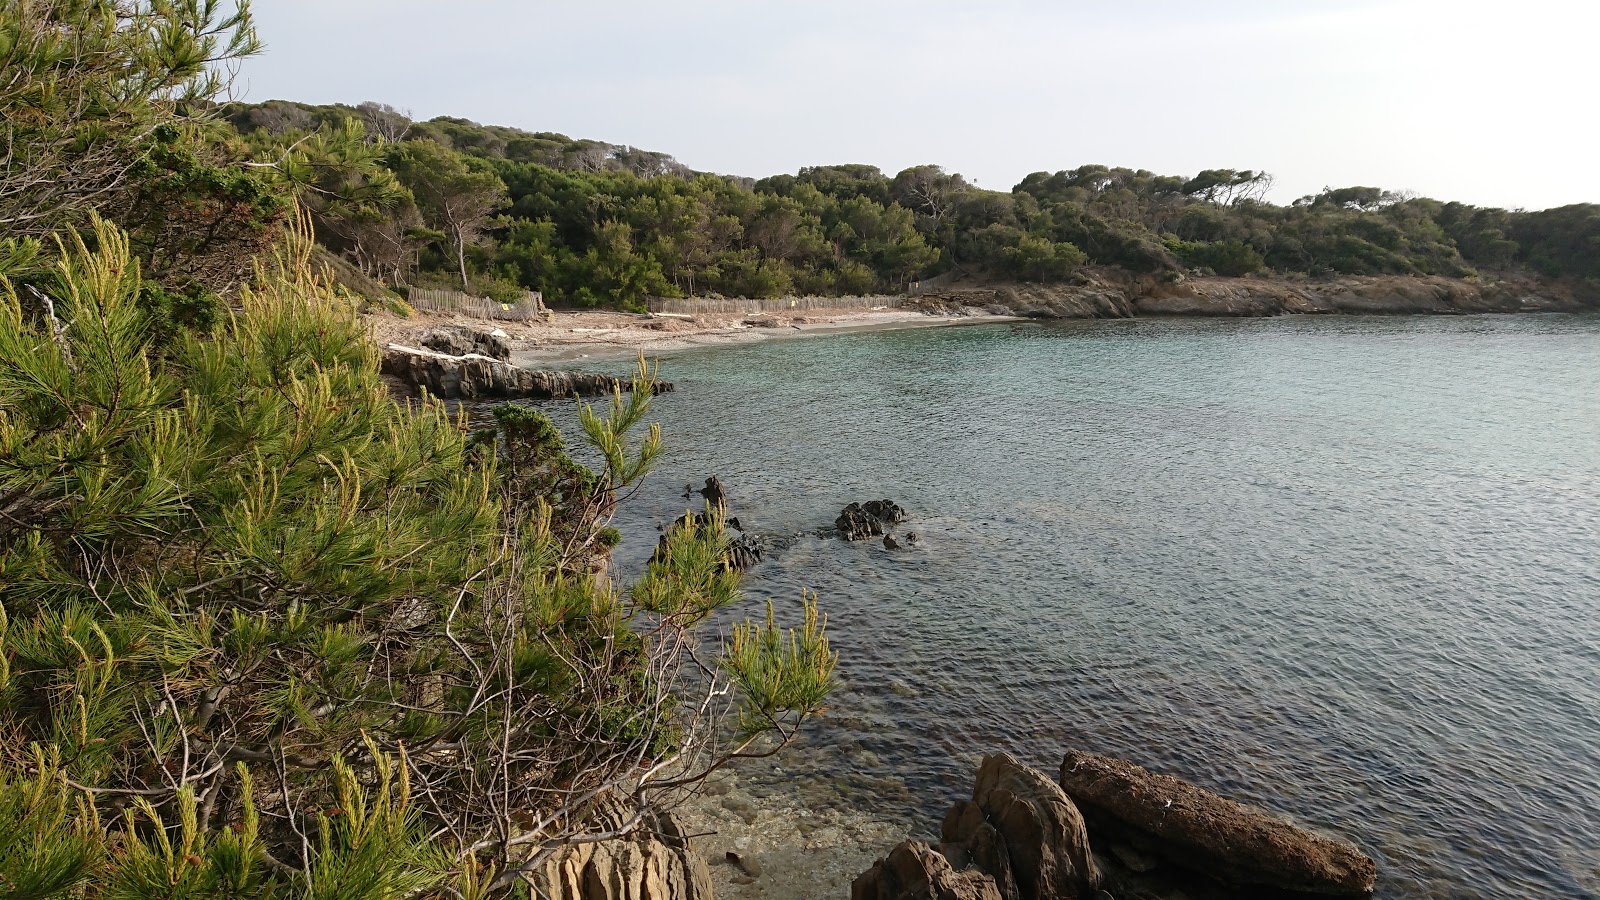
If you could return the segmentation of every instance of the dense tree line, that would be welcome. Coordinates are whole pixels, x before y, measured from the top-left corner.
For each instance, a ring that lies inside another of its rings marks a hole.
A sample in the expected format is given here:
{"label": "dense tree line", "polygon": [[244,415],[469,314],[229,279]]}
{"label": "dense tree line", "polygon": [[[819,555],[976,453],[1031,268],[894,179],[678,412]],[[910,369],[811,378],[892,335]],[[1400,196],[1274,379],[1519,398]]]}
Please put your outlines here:
{"label": "dense tree line", "polygon": [[637,307],[646,296],[844,294],[900,290],[909,282],[957,268],[980,277],[1041,282],[1071,281],[1090,264],[1173,278],[1185,271],[1233,275],[1267,272],[1310,275],[1369,274],[1472,276],[1479,270],[1526,268],[1545,275],[1600,276],[1600,205],[1579,205],[1538,212],[1478,208],[1362,187],[1332,188],[1283,206],[1263,199],[1272,182],[1265,172],[1222,169],[1182,177],[1094,165],[1028,176],[1009,193],[982,189],[935,165],[916,166],[891,176],[868,164],[819,166],[756,181],[694,172],[664,153],[445,118],[420,123],[381,103],[318,107],[276,101],[228,109],[228,120],[251,140],[261,158],[300,160],[323,174],[302,182],[324,243],[391,284],[445,280],[493,295],[540,289],[555,303]]}

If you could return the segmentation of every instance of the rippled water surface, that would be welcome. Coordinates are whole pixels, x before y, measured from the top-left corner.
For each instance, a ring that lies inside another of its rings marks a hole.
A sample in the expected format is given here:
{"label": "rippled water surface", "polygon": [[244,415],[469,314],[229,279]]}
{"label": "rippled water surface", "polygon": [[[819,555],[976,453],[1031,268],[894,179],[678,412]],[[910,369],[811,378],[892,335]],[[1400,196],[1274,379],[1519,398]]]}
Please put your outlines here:
{"label": "rippled water surface", "polygon": [[[752,596],[773,596],[791,613],[802,586],[817,590],[828,613],[844,686],[829,716],[772,781],[817,803],[846,803],[932,831],[950,800],[969,791],[977,753],[1002,747],[1051,772],[1069,746],[1125,757],[1351,837],[1380,860],[1380,897],[1600,897],[1600,318],[1528,316],[1449,318],[1312,318],[995,325],[816,338],[667,356],[662,373],[679,387],[657,404],[671,453],[621,522],[632,538],[620,562],[636,568],[660,524],[683,511],[682,486],[718,472],[744,525],[781,545],[746,581]],[[898,552],[814,536],[847,501],[891,497],[911,510],[922,548]]]}

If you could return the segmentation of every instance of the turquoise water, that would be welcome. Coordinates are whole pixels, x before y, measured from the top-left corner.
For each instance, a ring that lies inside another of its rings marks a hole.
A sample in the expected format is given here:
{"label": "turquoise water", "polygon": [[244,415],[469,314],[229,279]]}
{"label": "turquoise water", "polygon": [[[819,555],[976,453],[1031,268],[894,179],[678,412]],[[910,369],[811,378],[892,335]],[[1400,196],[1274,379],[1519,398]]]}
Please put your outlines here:
{"label": "turquoise water", "polygon": [[[1003,747],[1052,772],[1067,747],[1115,754],[1350,837],[1380,860],[1380,897],[1600,897],[1600,318],[1529,316],[1446,318],[1311,318],[994,325],[815,338],[665,356],[662,373],[679,387],[656,406],[670,449],[662,469],[625,511],[623,568],[638,566],[660,525],[683,511],[682,485],[719,473],[744,524],[778,544],[746,586],[791,613],[802,586],[817,590],[828,613],[845,688],[802,752],[787,755],[771,782],[820,804],[850,804],[930,833],[949,802],[969,791],[977,753]],[[910,510],[922,547],[899,552],[815,536],[848,501],[892,497]]]}

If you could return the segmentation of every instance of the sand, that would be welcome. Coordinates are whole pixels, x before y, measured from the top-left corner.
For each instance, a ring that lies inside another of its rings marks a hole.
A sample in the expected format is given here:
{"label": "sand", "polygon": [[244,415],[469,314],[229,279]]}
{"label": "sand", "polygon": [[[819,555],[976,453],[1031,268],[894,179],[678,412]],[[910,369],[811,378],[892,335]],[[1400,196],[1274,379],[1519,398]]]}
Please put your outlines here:
{"label": "sand", "polygon": [[420,313],[408,318],[378,313],[367,318],[377,341],[415,346],[422,333],[441,324],[466,324],[481,328],[504,330],[513,347],[513,363],[529,368],[561,368],[563,363],[633,357],[642,352],[648,357],[688,349],[864,331],[961,325],[1013,321],[1012,317],[980,314],[964,316],[929,315],[919,310],[886,306],[870,310],[807,310],[803,314],[701,315],[693,317],[657,316],[601,311],[559,311],[547,322],[487,322],[465,318]]}

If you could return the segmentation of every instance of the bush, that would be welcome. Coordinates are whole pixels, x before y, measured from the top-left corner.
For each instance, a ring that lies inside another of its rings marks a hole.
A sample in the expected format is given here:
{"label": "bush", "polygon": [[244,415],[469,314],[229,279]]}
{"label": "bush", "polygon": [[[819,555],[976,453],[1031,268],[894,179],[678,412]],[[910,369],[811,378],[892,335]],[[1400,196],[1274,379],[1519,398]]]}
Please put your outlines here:
{"label": "bush", "polygon": [[1072,244],[1053,242],[1025,234],[1016,246],[1007,248],[1002,253],[1005,271],[1014,277],[1029,281],[1056,282],[1070,279],[1077,270],[1087,262],[1085,254]]}
{"label": "bush", "polygon": [[1261,254],[1248,244],[1240,241],[1230,240],[1207,242],[1185,242],[1169,235],[1165,243],[1187,267],[1201,269],[1208,269],[1223,276],[1241,276],[1260,271],[1264,266],[1264,260]]}
{"label": "bush", "polygon": [[679,529],[639,582],[623,593],[590,574],[618,536],[608,525],[619,491],[646,475],[661,446],[657,428],[643,425],[652,397],[648,370],[600,411],[584,406],[579,417],[599,468],[574,463],[550,421],[533,410],[505,409],[491,428],[472,436],[437,403],[399,404],[384,391],[376,355],[351,307],[311,273],[304,234],[270,262],[230,316],[152,342],[152,310],[123,235],[99,222],[91,241],[70,241],[57,267],[52,312],[24,308],[10,282],[0,281],[0,812],[0,865],[11,891],[41,897],[186,896],[290,897],[505,896],[533,857],[592,831],[600,803],[641,807],[663,791],[692,782],[729,757],[788,740],[828,693],[833,658],[815,610],[786,638],[771,623],[740,626],[721,660],[700,657],[693,682],[679,676],[709,614],[740,599],[720,528]]}

